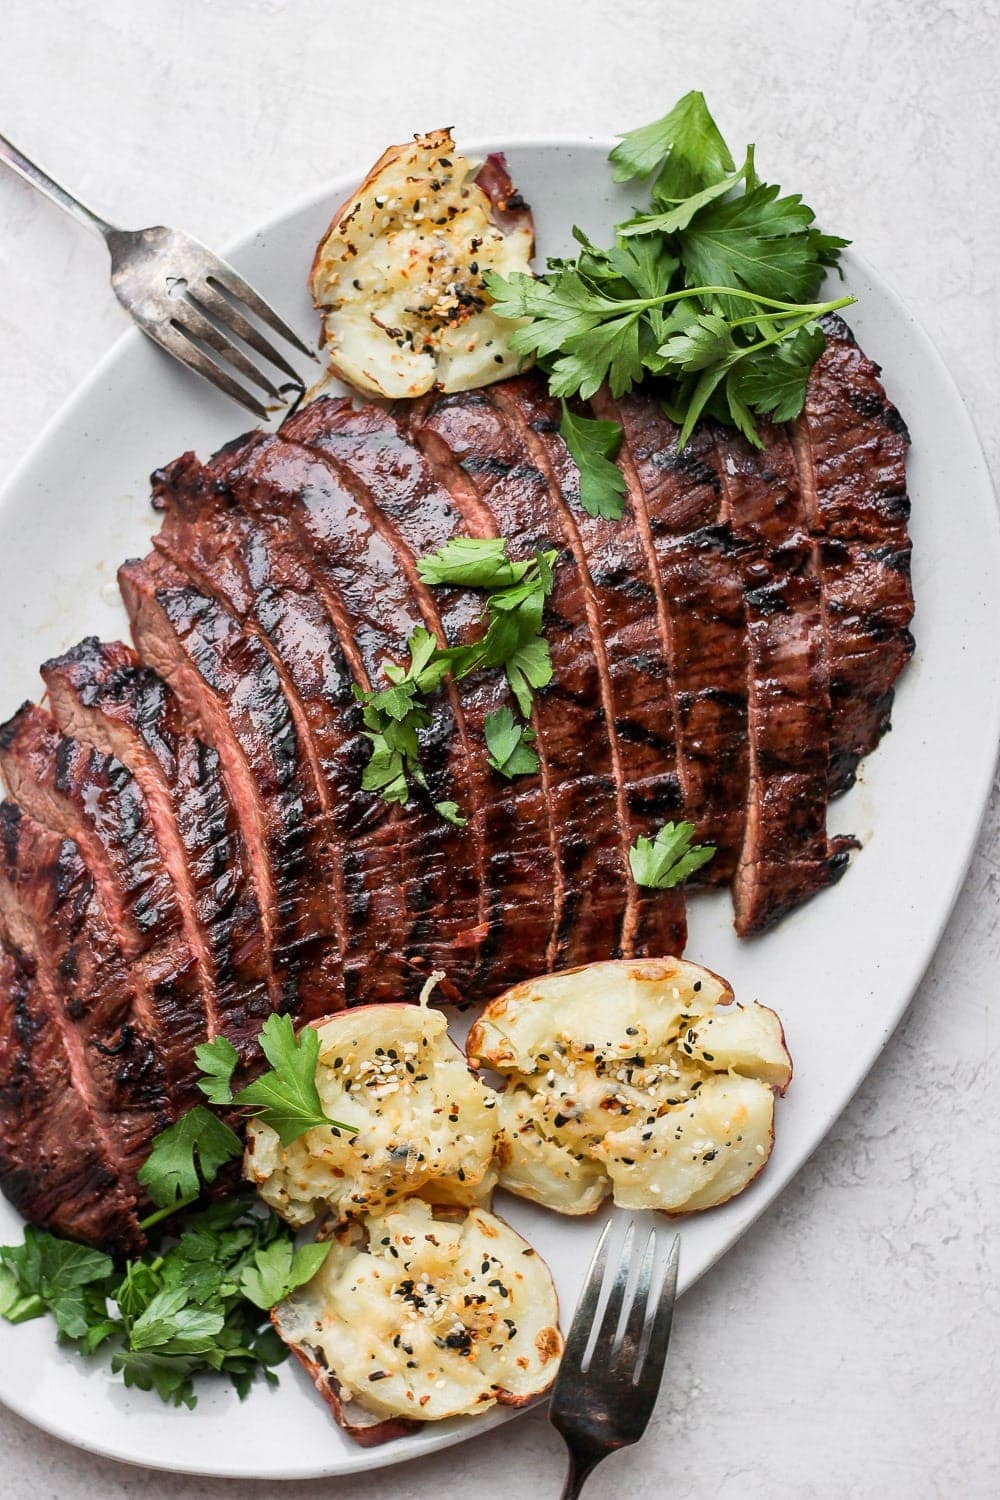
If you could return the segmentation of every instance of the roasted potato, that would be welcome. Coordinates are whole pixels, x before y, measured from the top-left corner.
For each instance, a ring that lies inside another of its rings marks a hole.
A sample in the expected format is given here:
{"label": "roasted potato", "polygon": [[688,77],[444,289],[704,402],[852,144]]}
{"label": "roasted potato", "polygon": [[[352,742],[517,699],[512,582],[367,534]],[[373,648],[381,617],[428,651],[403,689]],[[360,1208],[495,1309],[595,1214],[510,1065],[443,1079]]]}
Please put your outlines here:
{"label": "roasted potato", "polygon": [[328,1258],[315,1277],[272,1311],[274,1327],[312,1376],[339,1423],[359,1441],[369,1444],[387,1441],[419,1422],[481,1412],[495,1404],[522,1405],[552,1385],[562,1349],[556,1294],[546,1263],[506,1223],[482,1209],[445,1210],[413,1199],[339,1228]]}
{"label": "roasted potato", "polygon": [[349,200],[339,208],[316,250],[309,287],[323,318],[323,338],[331,371],[361,392],[392,399],[417,397],[431,390],[460,391],[488,384],[517,371],[521,360],[509,349],[509,337],[517,323],[496,317],[482,275],[489,269],[505,274],[530,271],[534,234],[530,212],[516,193],[500,156],[489,157],[476,174],[472,162],[457,154],[450,131],[444,128],[387,150]]}
{"label": "roasted potato", "polygon": [[407,1194],[420,1192],[439,1201],[463,1204],[487,1200],[495,1179],[492,1170],[497,1113],[495,1096],[471,1073],[459,1048],[449,1039],[444,1015],[424,1005],[385,1004],[351,1009],[313,1023],[321,1038],[315,1080],[326,1114],[357,1131],[351,1135],[328,1128],[312,1129],[285,1148],[272,1127],[255,1120],[248,1125],[244,1173],[271,1207],[291,1224],[300,1227],[319,1217],[340,1218],[378,1210]]}
{"label": "roasted potato", "polygon": [[792,1067],[777,1015],[760,1004],[730,1008],[733,994],[725,980],[696,965],[672,958],[599,963],[521,984],[487,1006],[468,1036],[469,1064],[501,1073],[507,1085],[500,1096],[498,1154],[500,1186],[569,1215],[591,1212],[609,1193],[625,1208],[688,1212],[722,1203],[746,1186],[765,1164],[773,1144],[774,1091],[787,1087]]}

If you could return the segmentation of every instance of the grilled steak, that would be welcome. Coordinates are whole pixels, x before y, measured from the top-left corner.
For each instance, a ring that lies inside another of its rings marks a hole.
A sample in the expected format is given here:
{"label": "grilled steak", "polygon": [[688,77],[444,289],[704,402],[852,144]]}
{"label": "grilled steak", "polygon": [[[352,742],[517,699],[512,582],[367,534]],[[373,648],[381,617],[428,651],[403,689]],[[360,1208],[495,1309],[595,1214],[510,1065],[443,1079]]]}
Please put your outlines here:
{"label": "grilled steak", "polygon": [[[701,881],[732,886],[738,932],[755,934],[838,877],[853,841],[827,836],[826,807],[887,727],[894,682],[912,649],[904,426],[845,325],[831,319],[801,417],[788,429],[761,423],[762,449],[706,421],[683,452],[655,394],[596,395],[591,412],[621,421],[626,508],[620,520],[588,517],[579,505],[579,475],[559,434],[560,411],[537,374],[389,410],[324,397],[289,419],[278,434],[250,433],[202,464],[189,453],[153,476],[163,525],[149,557],[126,564],[119,575],[137,649],[89,640],[42,668],[52,712],[26,704],[0,732],[0,763],[10,797],[0,812],[0,1183],[29,1218],[98,1244],[141,1245],[139,1170],[154,1133],[197,1098],[191,1051],[200,1038],[225,1035],[237,1045],[244,1080],[264,1065],[255,1037],[274,1008],[305,1020],[349,1003],[415,997],[435,970],[445,999],[485,1000],[531,974],[600,958],[681,952],[686,936],[684,892],[638,888],[629,875],[630,846],[671,819],[688,819],[717,852]],[[533,703],[539,771],[508,781],[488,766],[484,725],[511,696],[498,670],[481,671],[434,694],[420,748],[427,785],[398,806],[361,787],[370,747],[357,698],[407,658],[406,638],[421,626],[443,643],[467,644],[482,633],[482,596],[421,581],[417,561],[457,536],[505,537],[514,559],[550,549],[559,557],[545,618],[555,680]],[[445,821],[432,804],[456,802],[465,825]]]}

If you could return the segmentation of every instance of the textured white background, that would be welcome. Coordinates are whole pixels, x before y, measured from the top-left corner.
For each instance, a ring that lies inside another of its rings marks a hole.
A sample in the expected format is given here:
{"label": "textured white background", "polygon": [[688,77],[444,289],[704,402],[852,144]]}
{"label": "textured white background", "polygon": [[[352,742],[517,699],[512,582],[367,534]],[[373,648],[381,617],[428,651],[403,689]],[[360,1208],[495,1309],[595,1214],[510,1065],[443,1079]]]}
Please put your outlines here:
{"label": "textured white background", "polygon": [[[221,244],[416,129],[454,121],[464,136],[605,134],[647,121],[692,85],[704,88],[731,140],[756,139],[764,172],[807,195],[829,228],[848,234],[916,311],[942,350],[976,418],[995,472],[1000,470],[997,288],[1000,18],[997,0],[688,0],[685,4],[640,0],[508,0],[490,5],[273,0],[0,0],[0,127],[109,215],[127,223],[174,222]],[[973,866],[944,942],[906,1020],[846,1115],[772,1211],[681,1304],[662,1401],[644,1443],[598,1470],[587,1494],[694,1500],[986,1499],[1000,1494],[1000,1178],[998,1025],[991,1017],[999,957],[1000,805],[994,800]],[[6,174],[0,180],[0,468],[3,475],[120,330],[121,316],[105,284],[104,249]],[[455,1496],[527,1500],[559,1493],[563,1455],[541,1415],[529,1416],[471,1446],[358,1481],[328,1483],[341,1500]],[[262,1497],[274,1488],[147,1474],[78,1454],[0,1410],[0,1497]],[[312,1483],[281,1490],[291,1500],[327,1488]]]}

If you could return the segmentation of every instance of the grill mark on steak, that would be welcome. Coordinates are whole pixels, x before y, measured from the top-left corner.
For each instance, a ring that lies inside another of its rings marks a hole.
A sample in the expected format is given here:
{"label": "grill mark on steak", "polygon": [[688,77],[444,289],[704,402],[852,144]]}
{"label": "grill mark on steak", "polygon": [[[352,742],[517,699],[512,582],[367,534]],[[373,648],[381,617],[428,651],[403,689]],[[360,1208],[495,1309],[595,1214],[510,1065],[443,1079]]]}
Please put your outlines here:
{"label": "grill mark on steak", "polygon": [[330,930],[315,912],[322,904],[322,864],[317,860],[319,831],[302,775],[294,725],[277,674],[259,639],[241,628],[240,623],[214,599],[191,588],[183,575],[165,559],[156,556],[124,564],[118,578],[139,653],[167,680],[206,740],[215,747],[251,855],[266,944],[272,949],[275,972],[281,977],[281,994],[274,997],[283,1010],[316,1005],[315,988],[323,995],[324,959],[328,959]]}
{"label": "grill mark on steak", "polygon": [[[679,785],[669,770],[674,761],[673,741],[663,735],[664,719],[670,716],[669,685],[661,677],[657,728],[651,731],[644,708],[650,690],[647,675],[638,680],[621,662],[622,601],[604,586],[596,587],[590,565],[595,556],[600,573],[608,574],[610,548],[623,545],[621,535],[611,544],[608,529],[630,531],[624,546],[638,548],[630,513],[613,522],[588,516],[579,504],[579,471],[558,431],[560,409],[541,378],[534,372],[496,387],[496,399],[518,425],[548,484],[574,555],[582,586],[591,644],[595,658],[614,775],[621,860],[618,870],[610,860],[607,875],[623,884],[626,895],[622,909],[618,949],[625,957],[682,952],[686,939],[685,897],[680,887],[666,893],[637,886],[631,878],[628,850],[639,834],[653,831],[641,815],[665,801],[671,815],[678,807]],[[645,597],[648,638],[655,639],[655,617],[649,620],[650,587]],[[640,723],[634,722],[631,697],[637,692]],[[656,748],[654,757],[643,753],[643,747]],[[626,605],[629,623],[634,610]]]}
{"label": "grill mark on steak", "polygon": [[138,1247],[143,1241],[135,1207],[145,1201],[134,1176],[147,1155],[151,1139],[167,1122],[156,1096],[155,1053],[133,1024],[132,990],[122,953],[95,895],[94,886],[74,844],[48,831],[9,801],[0,804],[0,934],[8,947],[30,955],[41,1012],[32,1018],[39,1031],[51,1028],[59,1039],[68,1069],[64,1077],[49,1079],[49,1087],[57,1092],[61,1084],[78,1097],[81,1107],[78,1123],[82,1140],[98,1158],[109,1180],[109,1207],[120,1224],[122,1240]]}
{"label": "grill mark on steak", "polygon": [[[471,965],[467,940],[477,927],[475,870],[463,854],[459,834],[428,805],[428,800],[466,803],[467,753],[455,730],[454,701],[440,695],[431,702],[432,724],[421,736],[422,762],[428,780],[428,797],[417,795],[404,813],[394,808],[387,817],[389,838],[364,839],[352,848],[357,880],[366,899],[355,903],[351,948],[357,999],[415,998],[430,971],[447,966],[447,992],[455,998],[466,993]],[[424,626],[440,637],[440,622],[412,587],[399,548],[386,523],[348,486],[327,457],[280,438],[270,438],[245,477],[234,471],[232,482],[242,504],[258,515],[284,517],[297,549],[332,605],[331,620],[339,617],[360,658],[360,687],[384,685],[384,662],[402,658],[406,639],[416,626]],[[372,932],[386,931],[390,939],[382,955],[373,952]],[[356,795],[359,776],[347,795]]]}
{"label": "grill mark on steak", "polygon": [[211,985],[218,1031],[233,1043],[244,1062],[260,1059],[256,1038],[271,1008],[268,991],[270,967],[245,845],[222,778],[217,752],[189,732],[178,703],[164,681],[153,670],[140,666],[133,650],[121,643],[103,644],[91,637],[61,657],[45,663],[41,669],[55,717],[62,731],[125,763],[143,791],[164,863],[187,920],[186,930]]}
{"label": "grill mark on steak", "polygon": [[734,554],[737,544],[722,520],[721,488],[714,462],[713,424],[699,426],[682,454],[676,448],[678,430],[651,395],[635,392],[615,402],[603,391],[592,403],[601,416],[622,422],[624,436],[620,461],[641,519],[644,514],[655,559],[658,601],[665,615],[665,634],[678,721],[678,761],[687,819],[696,826],[698,840],[714,846],[718,852],[700,875],[707,883],[718,884],[732,877],[743,840],[744,804],[748,782],[747,733],[747,652],[742,587]]}
{"label": "grill mark on steak", "polygon": [[753,448],[739,433],[717,430],[715,452],[723,495],[723,515],[741,545],[738,554],[747,620],[749,781],[744,839],[733,883],[736,930],[742,937],[765,930],[780,914],[824,888],[842,874],[853,839],[828,840],[826,830],[827,780],[830,731],[830,705],[820,583],[807,515],[786,431],[758,418],[764,451]]}
{"label": "grill mark on steak", "polygon": [[207,1021],[201,977],[186,943],[176,896],[151,826],[141,790],[120,762],[61,734],[48,712],[27,702],[0,731],[0,767],[12,798],[37,822],[75,844],[132,974],[135,1031],[144,1038],[150,1057],[150,1099],[155,1078],[160,1110],[166,1119],[195,1103],[193,1048],[205,1037]]}
{"label": "grill mark on steak", "polygon": [[0,1114],[0,1188],[29,1223],[107,1248],[138,1253],[144,1246],[133,1209],[101,1147],[82,1097],[69,1083],[70,1065],[60,1028],[49,1014],[36,960],[6,937],[0,910]]}
{"label": "grill mark on steak", "polygon": [[[567,884],[567,862],[580,860],[579,833],[569,820],[560,827],[557,805],[562,756],[553,717],[559,710],[545,692],[535,695],[531,716],[540,771],[534,776],[517,778],[513,802],[514,844],[508,864],[497,871],[505,897],[491,926],[490,958],[499,958],[512,904],[523,902],[525,946],[533,953],[544,953],[546,968],[565,967],[578,935],[576,919],[582,894]],[[523,444],[511,444],[502,421],[484,391],[428,399],[407,412],[409,429],[462,516],[467,536],[507,537],[515,556],[531,554],[540,545],[551,546],[551,537],[522,535],[513,518],[518,511],[516,486],[527,482],[537,488],[542,479],[534,465],[526,462]],[[545,606],[550,617],[555,609],[555,588]],[[504,683],[499,681],[499,702],[508,701]]]}
{"label": "grill mark on steak", "polygon": [[872,751],[888,728],[896,678],[912,653],[913,598],[909,578],[908,500],[906,493],[905,462],[909,439],[906,427],[881,386],[878,367],[862,353],[843,320],[833,316],[821,320],[828,342],[809,378],[804,411],[790,428],[800,479],[810,507],[811,526],[819,540],[825,602],[825,623],[834,712],[830,756],[830,790],[835,795],[853,784],[859,759]]}

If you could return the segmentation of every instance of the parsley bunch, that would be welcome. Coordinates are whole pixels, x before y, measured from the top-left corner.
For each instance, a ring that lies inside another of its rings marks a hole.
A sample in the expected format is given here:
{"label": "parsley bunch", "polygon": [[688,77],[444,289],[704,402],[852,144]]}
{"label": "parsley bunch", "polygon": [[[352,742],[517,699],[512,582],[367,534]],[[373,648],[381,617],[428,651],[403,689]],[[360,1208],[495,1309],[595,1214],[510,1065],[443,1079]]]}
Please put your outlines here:
{"label": "parsley bunch", "polygon": [[754,414],[790,421],[802,408],[808,376],[825,343],[815,319],[855,300],[814,301],[824,276],[848,242],[817,230],[813,212],[801,199],[759,179],[752,145],[738,168],[700,93],[693,90],[658,121],[624,135],[610,154],[616,182],[648,180],[650,204],[616,226],[615,245],[604,250],[575,228],[580,251],[575,260],[550,259],[545,277],[485,275],[499,316],[529,320],[511,336],[514,351],[535,357],[548,376],[551,393],[563,399],[561,433],[581,471],[581,503],[591,515],[617,516],[622,513],[624,484],[612,461],[622,438],[618,425],[573,415],[565,398],[589,398],[606,382],[617,398],[651,374],[664,382],[665,410],[680,427],[678,447],[683,448],[703,413],[735,427],[760,447]]}
{"label": "parsley bunch", "polygon": [[[467,645],[440,647],[431,632],[419,626],[408,639],[409,664],[385,663],[384,670],[390,686],[365,692],[355,687],[355,695],[362,706],[364,731],[373,748],[361,782],[365,789],[379,792],[385,801],[406,804],[412,783],[427,789],[420,761],[419,731],[432,723],[427,700],[449,676],[456,682],[481,669],[502,668],[523,718],[529,718],[534,692],[548,685],[553,675],[550,653],[542,632],[543,605],[552,588],[555,551],[540,552],[527,561],[509,560],[506,539],[458,537],[418,561],[418,575],[424,583],[486,590],[484,613],[487,629],[480,639]],[[488,715],[484,725],[490,764],[506,776],[530,773],[539,765],[530,745],[534,735],[524,725],[518,728],[514,745],[509,744],[514,715],[507,708]],[[466,821],[454,802],[438,802],[434,807],[447,820],[461,827]]]}
{"label": "parsley bunch", "polygon": [[84,1356],[103,1350],[126,1386],[157,1392],[164,1402],[194,1407],[193,1376],[210,1372],[228,1375],[242,1400],[259,1374],[274,1384],[273,1368],[287,1357],[287,1350],[268,1323],[267,1310],[317,1273],[330,1248],[328,1244],[295,1245],[289,1229],[271,1212],[263,1213],[247,1193],[187,1215],[179,1233],[168,1233],[158,1247],[116,1269],[109,1256],[27,1225],[22,1245],[0,1247],[0,1315],[15,1324],[51,1311],[63,1340]]}

